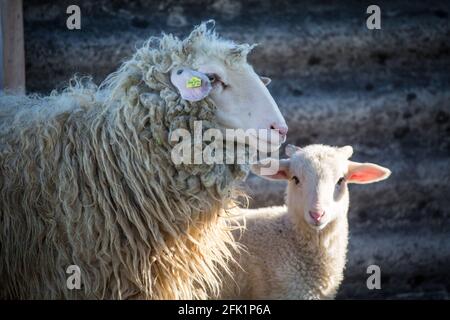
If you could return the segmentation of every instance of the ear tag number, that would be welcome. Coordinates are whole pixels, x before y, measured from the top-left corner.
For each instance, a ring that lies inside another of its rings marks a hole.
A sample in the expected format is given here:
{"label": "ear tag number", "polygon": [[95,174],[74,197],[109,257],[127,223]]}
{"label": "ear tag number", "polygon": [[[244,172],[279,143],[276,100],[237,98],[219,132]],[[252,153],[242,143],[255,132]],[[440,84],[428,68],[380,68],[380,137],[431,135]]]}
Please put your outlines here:
{"label": "ear tag number", "polygon": [[202,80],[199,78],[195,76],[192,76],[186,83],[186,87],[189,88],[196,88],[201,87],[202,83]]}

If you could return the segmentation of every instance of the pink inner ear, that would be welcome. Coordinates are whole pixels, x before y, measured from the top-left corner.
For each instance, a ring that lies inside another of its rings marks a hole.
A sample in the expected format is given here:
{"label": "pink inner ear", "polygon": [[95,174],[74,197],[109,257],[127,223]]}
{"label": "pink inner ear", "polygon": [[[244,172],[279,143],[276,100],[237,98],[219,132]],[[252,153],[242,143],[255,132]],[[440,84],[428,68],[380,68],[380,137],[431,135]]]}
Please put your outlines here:
{"label": "pink inner ear", "polygon": [[269,178],[274,179],[278,179],[282,180],[283,179],[287,179],[287,175],[285,171],[283,170],[279,170],[276,174],[267,176]]}
{"label": "pink inner ear", "polygon": [[373,167],[362,167],[364,168],[357,169],[351,173],[347,179],[350,183],[352,181],[359,182],[366,182],[376,180],[382,177],[385,173],[383,171]]}

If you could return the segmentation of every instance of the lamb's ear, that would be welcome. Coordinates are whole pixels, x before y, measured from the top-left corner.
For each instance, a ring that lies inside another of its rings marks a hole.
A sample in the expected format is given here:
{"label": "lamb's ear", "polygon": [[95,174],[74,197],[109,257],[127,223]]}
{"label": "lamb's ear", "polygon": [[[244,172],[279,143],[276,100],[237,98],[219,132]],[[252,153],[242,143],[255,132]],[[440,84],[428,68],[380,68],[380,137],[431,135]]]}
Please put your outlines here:
{"label": "lamb's ear", "polygon": [[345,180],[349,183],[366,184],[375,182],[380,181],[386,179],[390,176],[391,172],[389,169],[380,166],[372,163],[360,163],[356,162],[348,161],[348,172]]}
{"label": "lamb's ear", "polygon": [[285,148],[285,152],[288,157],[292,157],[292,155],[298,151],[302,150],[301,149],[301,148],[291,144],[288,144]]}
{"label": "lamb's ear", "polygon": [[283,159],[279,160],[270,158],[269,159],[265,159],[251,166],[251,171],[255,174],[260,176],[266,179],[273,180],[285,180],[289,179],[289,175],[290,159]]}
{"label": "lamb's ear", "polygon": [[272,81],[271,78],[263,76],[260,76],[261,81],[262,81],[265,86],[268,86],[271,82]]}
{"label": "lamb's ear", "polygon": [[338,151],[347,159],[348,159],[352,156],[353,152],[353,147],[348,145],[343,147],[338,148]]}
{"label": "lamb's ear", "polygon": [[208,96],[212,88],[211,84],[208,78],[208,76],[203,73],[187,68],[174,68],[171,72],[170,78],[171,82],[178,90],[182,98],[189,101],[198,101],[203,99]]}

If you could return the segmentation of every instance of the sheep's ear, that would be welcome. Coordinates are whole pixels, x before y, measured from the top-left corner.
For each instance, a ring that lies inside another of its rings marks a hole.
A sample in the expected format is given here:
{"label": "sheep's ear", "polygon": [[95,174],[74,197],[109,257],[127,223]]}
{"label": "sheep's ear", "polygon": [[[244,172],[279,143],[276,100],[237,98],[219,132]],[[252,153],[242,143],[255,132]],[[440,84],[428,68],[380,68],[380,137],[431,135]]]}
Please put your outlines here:
{"label": "sheep's ear", "polygon": [[284,159],[280,160],[269,158],[270,159],[265,159],[251,166],[251,171],[255,174],[260,176],[266,179],[273,180],[285,180],[289,179],[289,175],[290,159]]}
{"label": "sheep's ear", "polygon": [[271,82],[272,81],[271,78],[263,76],[260,76],[261,81],[262,81],[265,86],[268,86]]}
{"label": "sheep's ear", "polygon": [[384,180],[390,176],[391,172],[390,170],[381,166],[371,163],[360,163],[356,162],[348,161],[348,172],[345,180],[349,183],[366,184]]}
{"label": "sheep's ear", "polygon": [[292,155],[298,151],[302,150],[300,149],[302,148],[292,145],[293,144],[288,144],[285,148],[285,152],[288,157],[292,157]]}
{"label": "sheep's ear", "polygon": [[338,150],[346,159],[348,159],[352,156],[353,152],[353,147],[348,145],[340,148],[338,148]]}
{"label": "sheep's ear", "polygon": [[212,88],[212,86],[208,78],[208,76],[203,73],[187,68],[174,68],[171,72],[170,78],[171,82],[178,90],[182,98],[189,101],[198,101],[203,99],[208,96]]}

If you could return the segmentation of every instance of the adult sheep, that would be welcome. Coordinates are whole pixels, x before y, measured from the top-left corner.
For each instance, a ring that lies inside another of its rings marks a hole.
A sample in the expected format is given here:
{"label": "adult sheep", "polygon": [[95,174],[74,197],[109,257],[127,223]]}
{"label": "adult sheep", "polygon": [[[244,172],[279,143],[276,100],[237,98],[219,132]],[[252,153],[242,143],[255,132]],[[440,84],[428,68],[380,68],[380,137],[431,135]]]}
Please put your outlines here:
{"label": "adult sheep", "polygon": [[[171,35],[152,38],[98,88],[93,85],[76,82],[63,92],[42,98],[6,95],[0,98],[0,298],[38,298],[201,299],[216,295],[220,286],[220,273],[232,257],[231,251],[236,247],[230,232],[225,207],[233,201],[237,182],[246,175],[248,166],[233,164],[173,164],[170,153],[174,145],[168,138],[170,133],[180,128],[192,131],[195,120],[202,120],[205,127],[250,129],[270,128],[285,137],[287,128],[278,108],[261,80],[245,59],[252,47],[246,44],[240,45],[218,38],[208,23],[202,23],[183,41]],[[66,269],[75,264],[81,272],[81,290],[68,290]],[[178,81],[176,77],[190,74],[203,81],[202,86],[192,90]]]}

